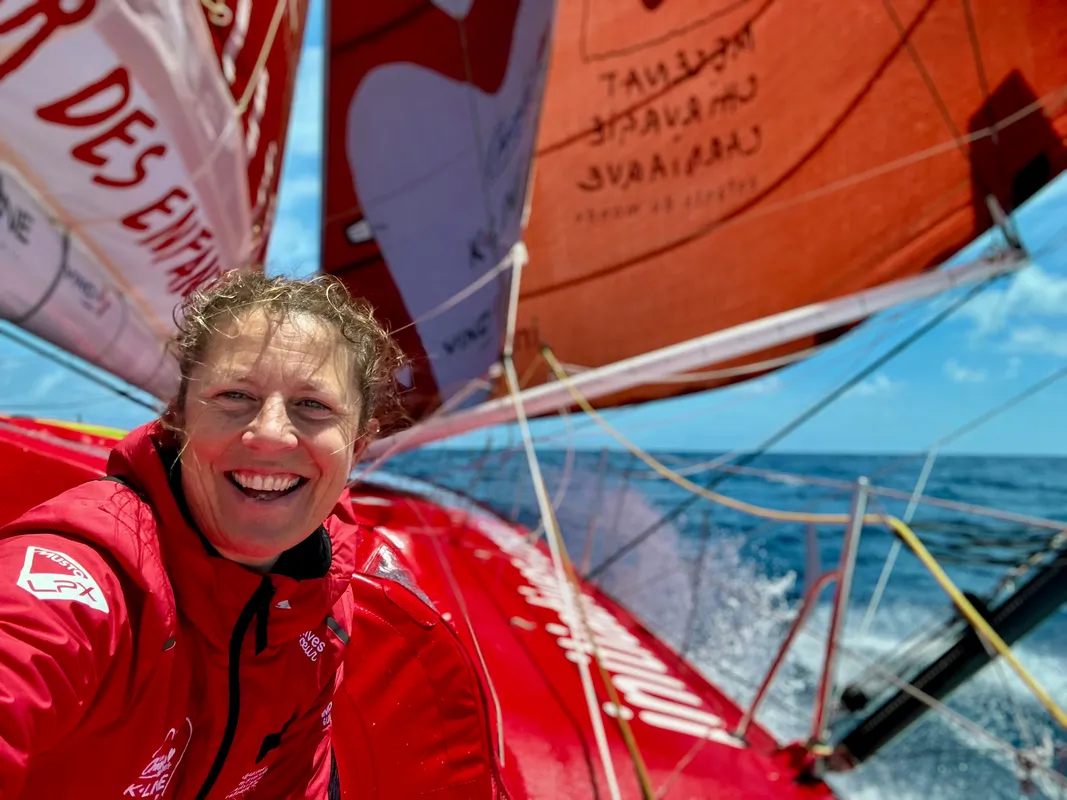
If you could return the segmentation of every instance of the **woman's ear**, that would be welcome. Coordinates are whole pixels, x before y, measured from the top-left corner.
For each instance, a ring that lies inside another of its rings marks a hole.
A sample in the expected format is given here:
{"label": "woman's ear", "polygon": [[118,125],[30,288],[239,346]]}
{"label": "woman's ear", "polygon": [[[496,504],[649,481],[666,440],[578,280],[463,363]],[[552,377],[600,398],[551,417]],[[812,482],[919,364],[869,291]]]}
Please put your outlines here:
{"label": "woman's ear", "polygon": [[376,418],[371,418],[368,421],[365,429],[356,441],[353,452],[353,469],[357,466],[359,461],[367,447],[373,442],[380,430],[380,424]]}

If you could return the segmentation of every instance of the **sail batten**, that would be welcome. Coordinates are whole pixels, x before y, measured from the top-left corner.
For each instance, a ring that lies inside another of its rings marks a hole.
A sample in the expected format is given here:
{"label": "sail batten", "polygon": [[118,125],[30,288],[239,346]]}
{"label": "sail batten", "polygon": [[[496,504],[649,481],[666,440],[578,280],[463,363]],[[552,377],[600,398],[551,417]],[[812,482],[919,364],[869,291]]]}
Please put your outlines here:
{"label": "sail batten", "polygon": [[[990,280],[1018,269],[1027,262],[1020,254],[1009,254],[894,282],[837,300],[795,309],[595,369],[581,371],[571,379],[571,384],[592,402],[642,386],[655,386],[658,381],[699,368],[703,365],[726,362],[829,330],[834,330],[903,303],[934,296],[958,287]],[[373,443],[368,451],[372,455],[401,451],[494,425],[511,422],[516,418],[515,402],[521,402],[527,416],[536,416],[555,412],[574,405],[570,389],[556,382],[524,390],[520,396],[496,399],[469,410],[427,420],[420,425]]]}

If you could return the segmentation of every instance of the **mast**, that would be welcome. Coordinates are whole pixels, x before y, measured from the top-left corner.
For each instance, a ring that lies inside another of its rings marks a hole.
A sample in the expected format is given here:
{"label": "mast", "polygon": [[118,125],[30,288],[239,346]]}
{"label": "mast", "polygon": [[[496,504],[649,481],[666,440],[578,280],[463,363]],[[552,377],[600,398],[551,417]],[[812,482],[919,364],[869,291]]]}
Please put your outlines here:
{"label": "mast", "polygon": [[[1016,643],[1067,602],[1067,553],[1060,552],[1033,574],[1030,580],[1012,594],[989,608],[978,607],[995,631],[1011,646]],[[930,706],[906,690],[897,690],[873,709],[837,743],[834,751],[845,758],[829,760],[833,769],[844,765],[855,766],[865,762],[922,717]],[[994,658],[971,626],[965,626],[954,642],[928,664],[917,668],[914,676],[898,675],[912,687],[937,700],[943,700],[961,685],[972,678]],[[857,684],[845,689],[843,703],[853,711],[865,710],[876,698],[868,697]]]}

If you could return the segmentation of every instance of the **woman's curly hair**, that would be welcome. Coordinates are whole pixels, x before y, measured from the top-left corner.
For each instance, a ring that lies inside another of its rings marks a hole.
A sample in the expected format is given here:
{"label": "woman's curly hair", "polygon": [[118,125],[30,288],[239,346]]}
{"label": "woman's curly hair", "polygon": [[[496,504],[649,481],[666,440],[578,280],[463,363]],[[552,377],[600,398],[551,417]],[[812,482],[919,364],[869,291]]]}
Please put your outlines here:
{"label": "woman's curly hair", "polygon": [[181,430],[190,377],[195,366],[201,362],[213,337],[223,325],[254,310],[262,310],[274,319],[307,315],[338,332],[350,355],[357,389],[362,400],[359,425],[363,432],[371,418],[387,419],[400,409],[394,374],[406,363],[402,354],[390,335],[374,316],[372,308],[363,301],[353,298],[340,280],[331,276],[317,276],[311,279],[269,277],[258,271],[234,270],[185,298],[176,313],[177,334],[174,342],[181,378],[178,394],[170,404],[164,418],[170,428]]}

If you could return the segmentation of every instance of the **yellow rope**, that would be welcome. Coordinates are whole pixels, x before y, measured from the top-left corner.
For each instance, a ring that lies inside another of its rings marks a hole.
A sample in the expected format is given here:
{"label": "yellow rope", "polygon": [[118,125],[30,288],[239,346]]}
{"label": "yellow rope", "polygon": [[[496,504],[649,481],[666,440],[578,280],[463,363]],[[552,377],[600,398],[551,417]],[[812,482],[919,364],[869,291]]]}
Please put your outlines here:
{"label": "yellow rope", "polygon": [[[876,514],[866,514],[863,519],[864,523],[881,523],[886,525],[912,550],[969,623],[1011,667],[1047,711],[1062,727],[1067,728],[1067,715],[1022,664],[1017,659],[1011,649],[956,586],[908,525],[896,517]],[[543,355],[559,381],[566,387],[576,402],[598,425],[631,453],[664,478],[714,503],[760,518],[780,521],[819,524],[848,524],[848,514],[824,514],[784,511],[765,508],[719,494],[696,484],[672,470],[641,449],[620,433],[597,412],[573,384],[550,348],[542,347]]]}

